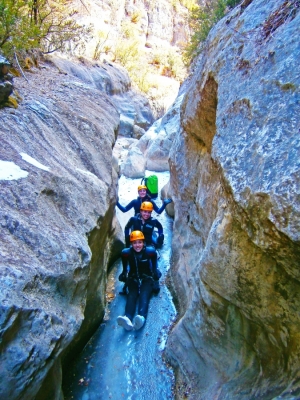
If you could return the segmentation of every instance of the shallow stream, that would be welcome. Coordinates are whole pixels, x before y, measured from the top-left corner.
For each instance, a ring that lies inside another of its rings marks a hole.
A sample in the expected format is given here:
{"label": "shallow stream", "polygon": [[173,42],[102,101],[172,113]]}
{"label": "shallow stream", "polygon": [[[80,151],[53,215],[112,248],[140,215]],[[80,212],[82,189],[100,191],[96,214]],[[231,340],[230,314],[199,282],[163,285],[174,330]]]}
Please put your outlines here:
{"label": "shallow stream", "polygon": [[[173,390],[174,378],[172,370],[164,363],[163,352],[167,338],[168,331],[176,316],[176,311],[170,293],[165,284],[166,274],[170,265],[172,230],[173,220],[164,211],[161,215],[153,214],[163,225],[165,237],[164,245],[159,250],[160,255],[158,266],[162,273],[160,281],[161,290],[159,294],[152,297],[150,301],[149,312],[144,326],[141,330],[129,332],[117,325],[116,318],[120,315],[124,315],[126,296],[120,294],[123,284],[117,280],[122,268],[120,259],[115,263],[108,277],[107,302],[106,314],[102,323],[94,335],[87,344],[73,366],[69,370],[69,382],[64,390],[65,400],[99,400],[114,399],[150,400],[174,399]],[[126,205],[133,199],[137,197],[137,187],[141,179],[129,179],[121,176],[119,183],[119,200],[122,205]],[[132,210],[124,214],[117,209],[117,215],[123,228],[128,220],[133,214]],[[169,179],[169,173],[157,173],[159,186],[159,192]],[[154,201],[159,207],[162,203],[159,198]],[[148,170],[146,176],[150,174]]]}

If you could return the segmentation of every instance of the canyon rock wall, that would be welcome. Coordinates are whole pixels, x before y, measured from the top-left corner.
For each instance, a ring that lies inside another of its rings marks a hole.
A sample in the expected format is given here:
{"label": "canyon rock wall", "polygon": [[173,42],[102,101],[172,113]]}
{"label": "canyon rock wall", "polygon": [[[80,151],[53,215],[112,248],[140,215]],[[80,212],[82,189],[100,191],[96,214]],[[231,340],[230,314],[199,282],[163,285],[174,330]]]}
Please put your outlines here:
{"label": "canyon rock wall", "polygon": [[108,95],[114,97],[113,103],[117,110],[120,116],[118,128],[118,135],[131,137],[136,136],[135,132],[141,130],[142,134],[154,123],[154,117],[148,100],[143,95],[132,90],[130,79],[126,70],[119,65],[116,69],[114,64],[107,62],[100,63],[96,62],[92,62],[86,59],[81,59],[81,62],[70,62],[63,56],[55,56],[55,64],[61,73],[73,75],[78,78],[85,84],[95,88]]}
{"label": "canyon rock wall", "polygon": [[[108,33],[106,45],[113,43],[114,36],[120,34],[122,23],[127,22],[133,22],[138,29],[140,38],[143,38],[144,45],[148,48],[167,48],[170,46],[176,46],[180,47],[187,42],[190,34],[187,22],[188,16],[188,10],[179,1],[163,0],[86,0],[82,1],[78,0],[73,0],[73,3],[79,11],[80,15],[80,21],[86,24],[93,24],[97,32],[104,32]],[[97,35],[94,40],[87,45],[89,50],[92,57],[97,41]]]}
{"label": "canyon rock wall", "polygon": [[67,60],[53,59],[53,62],[42,62],[39,68],[27,73],[28,79],[16,78],[14,84],[22,100],[18,108],[4,108],[0,110],[1,145],[0,150],[0,239],[0,292],[1,372],[0,399],[62,399],[61,384],[63,363],[76,351],[99,325],[104,313],[107,269],[119,255],[123,245],[123,234],[115,216],[115,207],[118,172],[113,163],[112,152],[119,128],[120,116],[118,111],[120,98],[129,103],[133,95],[129,89],[128,75],[111,65],[89,67]]}
{"label": "canyon rock wall", "polygon": [[174,0],[72,0],[72,4],[78,12],[75,17],[80,24],[92,27],[92,37],[81,46],[75,46],[70,50],[76,55],[80,55],[102,61],[104,60],[118,62],[126,67],[130,73],[133,80],[149,99],[156,119],[161,117],[171,105],[177,96],[179,85],[186,75],[186,70],[180,55],[190,36],[190,30],[188,22],[189,12],[187,8],[182,5],[183,1]]}
{"label": "canyon rock wall", "polygon": [[167,345],[167,356],[177,368],[178,398],[205,399],[295,399],[300,397],[299,373],[300,355],[300,273],[300,157],[299,34],[300,18],[298,1],[244,1],[214,27],[189,79],[184,84],[185,96],[182,103],[180,128],[173,141],[170,156],[171,183],[170,188],[175,207],[172,268],[171,277],[180,312],[178,322],[172,330]]}

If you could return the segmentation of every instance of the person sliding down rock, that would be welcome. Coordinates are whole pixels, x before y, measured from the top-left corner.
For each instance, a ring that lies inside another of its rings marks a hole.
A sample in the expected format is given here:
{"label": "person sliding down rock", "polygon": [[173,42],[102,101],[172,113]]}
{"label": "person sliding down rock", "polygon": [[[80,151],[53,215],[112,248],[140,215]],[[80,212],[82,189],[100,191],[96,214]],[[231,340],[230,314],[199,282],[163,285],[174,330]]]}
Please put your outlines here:
{"label": "person sliding down rock", "polygon": [[[140,207],[140,213],[135,216],[130,218],[126,225],[124,230],[126,247],[130,247],[130,232],[137,230],[142,231],[145,237],[145,242],[148,247],[153,247],[153,250],[158,247],[162,247],[164,239],[163,228],[161,224],[158,220],[151,217],[151,214],[153,210],[153,204],[150,202],[143,202]],[[153,288],[154,293],[158,294],[160,290],[159,283],[160,282],[156,281]],[[127,287],[126,282],[120,294],[125,295],[127,294]],[[157,231],[154,231],[156,227]]]}
{"label": "person sliding down rock", "polygon": [[[128,247],[130,244],[129,233],[136,230],[142,231],[145,237],[146,244],[147,246],[162,247],[164,239],[163,228],[160,222],[156,219],[151,217],[151,214],[153,210],[153,204],[150,202],[143,202],[140,207],[140,213],[135,216],[130,218],[126,225],[124,230],[126,246]],[[157,228],[157,231],[154,229]]]}
{"label": "person sliding down rock", "polygon": [[[130,233],[130,239],[131,247],[123,249],[121,256],[123,266],[123,270],[119,277],[119,281],[126,282],[128,291],[125,309],[125,316],[117,316],[117,323],[128,331],[140,329],[144,325],[152,292],[154,287],[154,282],[159,280],[161,276],[161,272],[157,269],[157,253],[153,247],[146,247],[145,242],[145,238],[142,232],[137,230]],[[137,304],[138,302],[138,313],[136,316],[135,313]]]}
{"label": "person sliding down rock", "polygon": [[164,210],[166,206],[167,205],[172,202],[172,199],[166,199],[163,201],[163,205],[159,208],[156,204],[147,193],[147,186],[143,185],[139,185],[138,188],[138,195],[137,199],[132,200],[131,202],[124,207],[118,201],[116,205],[120,210],[124,213],[128,211],[133,208],[134,208],[135,212],[135,215],[139,213],[142,202],[147,201],[152,203],[154,209],[157,214],[161,214]]}

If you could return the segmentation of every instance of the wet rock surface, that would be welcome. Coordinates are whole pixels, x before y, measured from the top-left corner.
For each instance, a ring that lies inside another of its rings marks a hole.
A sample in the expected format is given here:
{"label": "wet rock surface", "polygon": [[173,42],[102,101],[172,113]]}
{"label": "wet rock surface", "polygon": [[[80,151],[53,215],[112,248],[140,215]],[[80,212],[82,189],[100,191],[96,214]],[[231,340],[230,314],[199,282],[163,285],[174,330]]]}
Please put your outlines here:
{"label": "wet rock surface", "polygon": [[182,87],[186,94],[182,102],[180,127],[174,138],[170,155],[170,189],[175,207],[172,274],[173,284],[179,301],[181,318],[170,334],[167,345],[168,358],[178,369],[178,387],[186,381],[191,399],[271,399],[275,398],[298,399],[300,391],[299,382],[299,313],[300,297],[299,266],[300,254],[299,239],[300,203],[299,76],[298,72],[299,44],[297,37],[300,16],[297,2],[267,1],[244,2],[215,26],[191,76]]}
{"label": "wet rock surface", "polygon": [[0,399],[30,399],[61,398],[61,381],[64,364],[75,350],[82,345],[98,326],[104,315],[107,267],[113,263],[123,246],[123,236],[114,209],[117,193],[117,171],[113,164],[112,151],[118,132],[120,116],[111,94],[117,93],[125,98],[128,82],[126,74],[111,66],[105,82],[106,91],[97,86],[92,79],[94,68],[88,75],[88,67],[65,60],[56,64],[45,62],[28,74],[28,83],[24,78],[15,79],[15,85],[23,100],[17,109],[0,109],[1,146],[0,151],[0,240],[0,284],[1,370]]}
{"label": "wet rock surface", "polygon": [[[64,390],[65,400],[75,399],[80,400],[119,399],[173,399],[174,376],[172,372],[163,360],[163,352],[170,326],[176,315],[173,303],[165,282],[170,263],[172,230],[173,220],[164,213],[157,217],[164,226],[165,239],[163,247],[159,250],[160,256],[158,264],[163,276],[160,280],[160,293],[151,297],[148,316],[145,325],[141,330],[129,332],[117,325],[117,316],[124,315],[126,297],[119,294],[124,284],[118,281],[118,276],[122,269],[120,260],[116,262],[108,278],[108,289],[106,295],[108,303],[103,323],[81,353],[73,367],[69,366],[68,374],[65,378]],[[119,198],[123,205],[135,198],[139,180],[129,179],[122,176],[119,183]],[[118,209],[117,214],[123,228],[131,215],[130,211],[124,214]],[[158,174],[160,189],[169,179],[168,173]],[[159,198],[156,204],[160,204]]]}

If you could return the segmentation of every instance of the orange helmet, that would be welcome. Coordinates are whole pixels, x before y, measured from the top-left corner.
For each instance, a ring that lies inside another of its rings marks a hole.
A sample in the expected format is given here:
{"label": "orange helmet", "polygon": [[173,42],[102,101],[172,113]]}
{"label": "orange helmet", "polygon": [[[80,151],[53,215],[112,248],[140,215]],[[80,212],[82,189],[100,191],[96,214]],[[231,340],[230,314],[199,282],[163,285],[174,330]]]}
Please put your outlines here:
{"label": "orange helmet", "polygon": [[130,242],[137,240],[144,240],[145,238],[144,239],[144,234],[140,231],[133,231],[132,233],[131,231],[130,238]]}
{"label": "orange helmet", "polygon": [[138,191],[142,190],[143,189],[147,190],[147,186],[143,185],[139,185],[138,187]]}
{"label": "orange helmet", "polygon": [[140,209],[140,210],[151,211],[152,213],[153,209],[153,204],[150,202],[146,201],[142,203]]}

